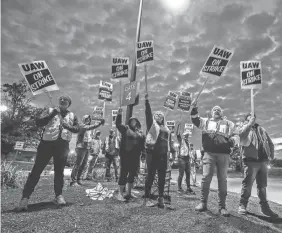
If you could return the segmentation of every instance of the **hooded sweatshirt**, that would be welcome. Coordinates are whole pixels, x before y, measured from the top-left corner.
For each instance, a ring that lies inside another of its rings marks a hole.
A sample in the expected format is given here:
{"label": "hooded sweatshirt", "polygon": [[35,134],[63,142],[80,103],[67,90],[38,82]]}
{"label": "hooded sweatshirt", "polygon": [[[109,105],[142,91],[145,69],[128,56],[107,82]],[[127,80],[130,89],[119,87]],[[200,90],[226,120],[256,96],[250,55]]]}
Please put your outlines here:
{"label": "hooded sweatshirt", "polygon": [[130,122],[134,119],[137,121],[137,124],[140,130],[141,124],[137,118],[131,118],[129,120],[128,125],[122,125],[122,118],[121,114],[118,114],[116,120],[116,126],[119,131],[121,134],[121,145],[120,149],[121,153],[135,152],[140,154],[141,156],[141,152],[144,148],[145,137],[141,130],[135,131],[135,130],[131,128],[131,126]]}

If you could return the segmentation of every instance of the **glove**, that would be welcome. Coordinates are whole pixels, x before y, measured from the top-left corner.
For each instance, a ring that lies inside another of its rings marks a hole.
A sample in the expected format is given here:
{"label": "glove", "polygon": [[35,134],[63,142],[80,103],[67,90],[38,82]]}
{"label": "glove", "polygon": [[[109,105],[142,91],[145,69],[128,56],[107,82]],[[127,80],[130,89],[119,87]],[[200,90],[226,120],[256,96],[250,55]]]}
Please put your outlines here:
{"label": "glove", "polygon": [[145,93],[145,100],[148,100],[148,93]]}
{"label": "glove", "polygon": [[119,108],[118,111],[118,115],[121,115],[122,113],[122,108]]}
{"label": "glove", "polygon": [[198,113],[198,107],[196,106],[194,106],[191,112],[191,115],[197,115]]}
{"label": "glove", "polygon": [[104,125],[105,123],[105,119],[102,119],[101,121],[101,125]]}
{"label": "glove", "polygon": [[230,147],[234,147],[235,145],[235,140],[233,138],[229,138],[228,142]]}

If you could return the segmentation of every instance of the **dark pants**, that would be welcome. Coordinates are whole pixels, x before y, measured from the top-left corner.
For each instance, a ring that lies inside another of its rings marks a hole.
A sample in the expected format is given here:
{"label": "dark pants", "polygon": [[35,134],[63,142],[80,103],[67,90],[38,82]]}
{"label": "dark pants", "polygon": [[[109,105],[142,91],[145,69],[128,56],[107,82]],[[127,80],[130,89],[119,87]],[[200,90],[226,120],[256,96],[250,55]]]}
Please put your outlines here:
{"label": "dark pants", "polygon": [[106,161],[106,178],[110,178],[111,176],[110,172],[111,164],[113,164],[115,175],[116,180],[118,177],[118,173],[117,160],[117,156],[108,154],[105,155]]}
{"label": "dark pants", "polygon": [[256,180],[257,186],[257,190],[258,196],[260,200],[260,204],[262,205],[266,203],[267,203],[266,193],[267,181],[268,170],[267,165],[268,167],[268,162],[266,161],[264,162],[244,162],[244,178],[242,182],[242,186],[240,204],[246,207],[250,196],[251,196],[251,192],[254,180]]}
{"label": "dark pants", "polygon": [[55,195],[57,196],[62,194],[63,187],[64,183],[64,169],[69,151],[69,142],[61,139],[58,139],[54,141],[41,141],[37,149],[37,154],[34,165],[25,185],[23,191],[23,195],[22,193],[23,198],[29,198],[38,182],[40,178],[40,176],[44,169],[47,165],[51,158],[53,156],[54,166],[54,185]]}
{"label": "dark pants", "polygon": [[179,190],[181,188],[182,180],[185,172],[187,188],[190,188],[190,160],[189,156],[185,156],[187,157],[180,157],[179,160],[179,168],[178,185]]}
{"label": "dark pants", "polygon": [[88,152],[89,150],[85,148],[76,148],[76,152],[77,156],[76,162],[72,170],[71,175],[72,183],[74,183],[81,180],[83,172],[88,160]]}
{"label": "dark pants", "polygon": [[150,197],[151,189],[153,182],[155,178],[156,170],[158,173],[158,183],[159,197],[163,197],[165,182],[167,166],[167,154],[157,154],[147,153],[146,157],[147,169],[147,175],[145,183],[145,198],[149,198]]}
{"label": "dark pants", "polygon": [[124,185],[127,183],[133,183],[135,178],[137,175],[138,168],[139,166],[140,154],[142,152],[126,152],[120,154],[120,173],[118,185]]}

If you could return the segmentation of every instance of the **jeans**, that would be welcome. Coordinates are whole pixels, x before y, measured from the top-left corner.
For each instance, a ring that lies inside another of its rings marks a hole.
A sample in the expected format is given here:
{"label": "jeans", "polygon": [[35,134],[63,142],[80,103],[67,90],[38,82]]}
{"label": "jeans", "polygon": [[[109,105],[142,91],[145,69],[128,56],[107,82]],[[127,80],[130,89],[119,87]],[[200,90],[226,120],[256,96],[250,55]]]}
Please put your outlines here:
{"label": "jeans", "polygon": [[120,173],[118,185],[124,185],[127,183],[134,183],[134,180],[137,175],[139,167],[140,159],[140,151],[132,151],[128,152],[121,152],[120,155]]}
{"label": "jeans", "polygon": [[210,188],[210,184],[212,180],[215,166],[216,166],[217,171],[218,185],[219,209],[225,208],[225,205],[227,193],[227,170],[229,165],[229,161],[230,157],[229,154],[215,153],[205,152],[203,159],[203,175],[201,183],[201,200],[203,203],[207,203]]}
{"label": "jeans", "polygon": [[251,192],[254,180],[256,179],[258,196],[260,200],[260,204],[263,204],[267,202],[266,195],[267,180],[268,170],[267,165],[268,167],[268,161],[264,161],[266,162],[245,162],[243,163],[244,169],[244,178],[242,182],[240,205],[242,205],[246,207],[250,196],[251,196]]}
{"label": "jeans", "polygon": [[156,170],[158,173],[158,183],[159,197],[163,197],[164,191],[165,182],[167,166],[167,154],[155,154],[149,153],[146,155],[147,171],[147,175],[145,183],[145,198],[149,198],[150,197],[151,189],[153,182],[155,178]]}
{"label": "jeans", "polygon": [[88,179],[93,178],[93,171],[98,155],[92,154],[91,153],[88,157],[87,162],[84,168],[82,177],[84,178],[82,179],[90,178]]}
{"label": "jeans", "polygon": [[113,155],[106,154],[105,156],[106,160],[106,178],[111,178],[110,170],[111,166],[112,163],[113,165],[115,174],[115,178],[118,179],[118,171],[117,160],[117,156]]}
{"label": "jeans", "polygon": [[29,175],[23,190],[22,198],[29,198],[38,182],[40,178],[40,176],[44,169],[47,165],[51,158],[53,156],[54,166],[54,187],[55,195],[58,196],[62,194],[63,187],[64,183],[64,169],[67,159],[69,151],[69,142],[62,139],[58,139],[54,141],[41,141],[37,149],[37,154],[34,165],[30,174]]}
{"label": "jeans", "polygon": [[81,180],[83,171],[87,163],[88,159],[88,154],[89,150],[85,148],[76,148],[76,153],[77,155],[76,162],[72,170],[71,175],[71,183],[74,183]]}
{"label": "jeans", "polygon": [[178,184],[178,188],[181,189],[182,180],[184,175],[184,171],[185,172],[187,188],[190,188],[190,160],[189,156],[185,156],[187,157],[180,157],[179,160],[179,169]]}

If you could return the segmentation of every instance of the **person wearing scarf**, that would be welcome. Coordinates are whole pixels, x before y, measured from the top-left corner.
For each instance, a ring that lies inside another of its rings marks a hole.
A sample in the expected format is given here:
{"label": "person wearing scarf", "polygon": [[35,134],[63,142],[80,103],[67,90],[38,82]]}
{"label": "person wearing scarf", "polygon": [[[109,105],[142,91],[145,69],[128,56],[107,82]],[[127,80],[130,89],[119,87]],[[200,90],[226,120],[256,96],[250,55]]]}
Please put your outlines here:
{"label": "person wearing scarf", "polygon": [[[141,154],[144,149],[145,143],[145,136],[141,130],[141,125],[138,119],[133,117],[128,120],[128,125],[122,125],[122,111],[121,107],[118,111],[118,114],[116,118],[116,127],[121,135],[120,154],[119,152],[120,158],[120,172],[118,184],[119,184],[119,193],[117,198],[119,201],[123,201],[128,200],[132,198],[136,198],[131,192],[133,186],[134,180],[137,175]],[[122,194],[125,188],[126,183],[128,188],[126,188],[127,192],[124,198]]]}
{"label": "person wearing scarf", "polygon": [[54,161],[54,185],[55,197],[54,202],[58,205],[63,205],[67,204],[62,194],[64,182],[64,169],[69,151],[69,143],[72,137],[72,132],[62,127],[64,121],[73,126],[78,126],[78,121],[74,113],[68,110],[71,104],[71,98],[65,95],[59,96],[59,104],[57,107],[51,108],[44,112],[40,117],[35,120],[38,127],[44,127],[41,137],[41,140],[37,149],[37,154],[33,168],[29,175],[23,190],[22,198],[19,204],[18,211],[27,211],[29,199],[35,188],[40,178],[40,176],[43,171],[52,157]]}
{"label": "person wearing scarf", "polygon": [[179,124],[177,128],[177,133],[176,131],[177,139],[179,144],[179,148],[178,163],[179,167],[178,186],[178,193],[184,193],[184,191],[182,188],[182,182],[185,171],[187,189],[186,192],[188,194],[195,194],[193,190],[191,189],[190,184],[190,168],[191,170],[190,161],[190,154],[191,150],[189,140],[189,132],[184,132],[181,137],[180,130],[181,124]]}
{"label": "person wearing scarf", "polygon": [[158,207],[163,208],[165,207],[163,195],[164,191],[166,172],[168,163],[169,153],[171,152],[173,157],[172,160],[174,160],[175,156],[175,151],[173,143],[171,136],[171,132],[165,124],[165,118],[163,112],[156,112],[153,116],[151,109],[148,98],[148,94],[146,92],[145,97],[145,108],[146,124],[148,133],[146,137],[145,148],[146,146],[146,155],[147,171],[147,175],[145,183],[145,196],[144,202],[145,206],[150,207],[155,205],[150,198],[151,189],[155,176],[157,170],[158,174],[158,189],[159,193],[158,202]]}
{"label": "person wearing scarf", "polygon": [[215,166],[217,170],[218,184],[219,210],[220,214],[224,216],[229,216],[229,213],[226,208],[227,184],[227,172],[229,164],[231,148],[235,145],[239,143],[239,137],[236,133],[236,128],[234,123],[230,121],[223,117],[223,113],[222,109],[218,106],[214,106],[211,111],[211,118],[203,118],[198,115],[197,103],[193,103],[193,108],[191,112],[191,117],[192,123],[202,131],[202,145],[204,150],[203,165],[203,175],[201,185],[201,203],[194,209],[197,211],[203,211],[207,210],[207,202],[211,183],[213,176]]}
{"label": "person wearing scarf", "polygon": [[84,169],[88,161],[89,152],[91,148],[92,139],[91,134],[91,130],[98,128],[99,126],[104,124],[105,120],[104,119],[91,125],[91,117],[90,115],[86,115],[82,117],[82,124],[79,125],[75,127],[73,127],[65,123],[63,126],[65,128],[73,131],[78,133],[77,137],[76,148],[76,152],[77,156],[76,161],[71,173],[71,181],[70,186],[75,186],[82,185],[81,180]]}
{"label": "person wearing scarf", "polygon": [[274,157],[274,146],[272,141],[267,133],[265,129],[255,122],[256,116],[250,113],[245,116],[245,121],[243,125],[239,126],[239,130],[240,144],[242,148],[243,153],[242,154],[244,171],[244,177],[242,183],[241,197],[239,207],[238,213],[245,215],[247,212],[246,208],[249,198],[251,194],[252,186],[254,181],[256,179],[258,196],[260,201],[261,211],[264,215],[271,217],[278,217],[278,215],[271,210],[267,201],[266,194],[267,181],[268,165],[270,159],[271,161]]}

